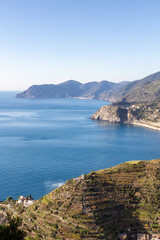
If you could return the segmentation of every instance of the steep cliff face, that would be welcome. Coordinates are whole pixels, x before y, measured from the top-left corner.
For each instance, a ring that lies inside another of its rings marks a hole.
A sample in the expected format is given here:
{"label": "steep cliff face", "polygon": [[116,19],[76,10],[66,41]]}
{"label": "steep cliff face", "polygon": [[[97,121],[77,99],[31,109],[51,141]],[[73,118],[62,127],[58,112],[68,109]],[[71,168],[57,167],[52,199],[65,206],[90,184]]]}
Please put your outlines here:
{"label": "steep cliff face", "polygon": [[91,119],[98,120],[102,120],[114,123],[121,123],[128,122],[128,110],[126,108],[112,105],[108,105],[110,106],[104,106],[101,108],[95,113],[91,116]]}
{"label": "steep cliff face", "polygon": [[139,125],[146,127],[152,128],[153,129],[160,130],[160,103],[158,102],[156,103],[152,103],[147,105],[145,104],[141,104],[121,103],[115,103],[108,106],[104,106],[91,116],[91,119],[98,120],[102,120],[107,121],[113,123],[125,123]]}

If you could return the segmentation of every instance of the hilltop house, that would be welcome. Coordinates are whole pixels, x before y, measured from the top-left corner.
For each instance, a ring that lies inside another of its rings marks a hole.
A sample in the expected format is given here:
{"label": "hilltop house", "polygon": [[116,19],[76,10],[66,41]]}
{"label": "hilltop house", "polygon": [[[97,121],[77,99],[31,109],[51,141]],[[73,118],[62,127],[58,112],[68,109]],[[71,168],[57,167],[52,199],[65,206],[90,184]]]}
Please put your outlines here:
{"label": "hilltop house", "polygon": [[34,202],[34,200],[29,199],[23,196],[20,196],[17,202],[18,204],[22,204],[26,207],[27,207],[33,204]]}

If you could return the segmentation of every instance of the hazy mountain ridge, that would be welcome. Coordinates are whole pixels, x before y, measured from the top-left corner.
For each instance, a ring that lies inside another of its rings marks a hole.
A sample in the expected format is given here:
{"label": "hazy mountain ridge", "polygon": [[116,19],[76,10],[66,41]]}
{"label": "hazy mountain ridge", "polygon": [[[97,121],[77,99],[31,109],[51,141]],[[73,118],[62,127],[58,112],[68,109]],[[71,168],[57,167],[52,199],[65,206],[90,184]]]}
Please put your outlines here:
{"label": "hazy mountain ridge", "polygon": [[113,90],[120,89],[125,86],[127,82],[118,83],[108,82],[110,81],[93,82],[89,82],[85,84],[72,80],[69,80],[69,81],[59,84],[56,85],[52,84],[38,85],[34,85],[29,88],[25,91],[21,93],[16,95],[17,98],[78,98],[99,99],[103,99],[103,95],[108,94],[109,94],[109,92]]}
{"label": "hazy mountain ridge", "polygon": [[122,89],[121,89],[119,93],[120,95],[120,99],[118,100],[122,100],[125,98],[126,101],[129,102],[151,102],[159,100],[160,96],[160,72],[158,72],[153,74],[152,74],[140,80],[136,81],[130,83]]}
{"label": "hazy mountain ridge", "polygon": [[148,102],[159,101],[160,97],[160,72],[157,72],[146,77],[142,79],[131,82],[124,82],[116,83],[107,81],[95,82],[90,82],[83,84],[79,82],[74,80],[70,80],[66,82],[60,84],[54,85],[55,84],[34,85],[32,86],[25,91],[16,95],[17,98],[78,98],[99,99],[113,102],[117,101],[138,102]]}

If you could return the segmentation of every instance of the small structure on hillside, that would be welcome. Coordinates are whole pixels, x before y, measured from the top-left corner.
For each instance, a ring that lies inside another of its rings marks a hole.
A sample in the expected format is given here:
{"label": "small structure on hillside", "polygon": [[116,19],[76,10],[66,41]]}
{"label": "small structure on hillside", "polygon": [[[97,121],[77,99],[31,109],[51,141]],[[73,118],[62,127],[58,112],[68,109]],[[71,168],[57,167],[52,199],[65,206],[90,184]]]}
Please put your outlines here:
{"label": "small structure on hillside", "polygon": [[24,196],[20,196],[18,199],[17,203],[23,203],[26,198]]}
{"label": "small structure on hillside", "polygon": [[28,197],[20,196],[17,202],[18,204],[22,204],[26,207],[30,206],[31,205],[35,202],[33,199],[28,199]]}
{"label": "small structure on hillside", "polygon": [[84,174],[81,174],[81,179],[84,180]]}
{"label": "small structure on hillside", "polygon": [[84,180],[84,174],[81,174],[81,176],[73,179],[75,181],[79,182],[80,180]]}

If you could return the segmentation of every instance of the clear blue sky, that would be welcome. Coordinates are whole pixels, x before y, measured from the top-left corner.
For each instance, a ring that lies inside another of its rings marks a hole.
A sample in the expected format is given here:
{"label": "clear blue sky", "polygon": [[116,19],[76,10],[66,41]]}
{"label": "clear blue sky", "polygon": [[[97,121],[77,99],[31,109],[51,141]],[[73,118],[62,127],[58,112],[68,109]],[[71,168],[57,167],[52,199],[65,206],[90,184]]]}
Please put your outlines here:
{"label": "clear blue sky", "polygon": [[107,80],[117,82],[127,80],[133,80],[138,79],[155,72],[160,71],[160,0],[56,0],[0,0],[0,90],[4,89],[13,90],[15,89],[22,90],[33,84],[52,83],[57,83],[72,79],[82,82]]}

